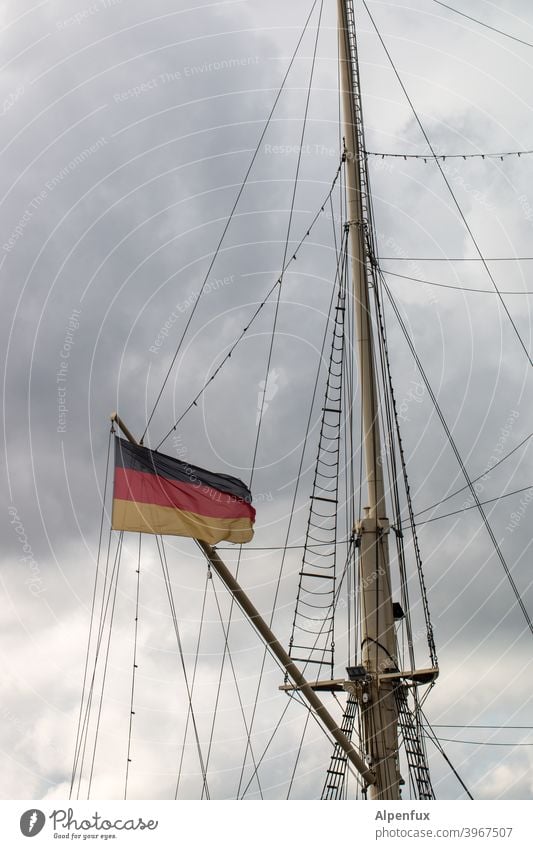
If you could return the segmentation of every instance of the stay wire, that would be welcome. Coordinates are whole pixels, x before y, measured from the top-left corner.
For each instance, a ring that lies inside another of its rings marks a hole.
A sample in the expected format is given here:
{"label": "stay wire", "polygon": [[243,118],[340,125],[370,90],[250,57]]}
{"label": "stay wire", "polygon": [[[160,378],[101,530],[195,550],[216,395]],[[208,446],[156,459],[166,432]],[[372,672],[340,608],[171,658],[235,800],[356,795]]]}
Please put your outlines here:
{"label": "stay wire", "polygon": [[[432,281],[406,275],[404,275],[380,268],[381,272],[387,275],[426,285],[430,285],[435,287],[449,289],[461,292],[470,292],[495,295],[497,293],[492,289],[481,289],[459,285],[459,286]],[[503,295],[533,295],[533,291],[523,290],[516,290],[512,291],[505,291]]]}
{"label": "stay wire", "polygon": [[[90,719],[98,658],[102,629],[102,612],[100,616],[97,629],[98,633],[95,653],[93,670],[87,696],[84,715],[82,721],[78,743],[76,748],[73,767],[74,779],[75,784],[75,776],[81,756],[81,761],[76,798],[79,799],[82,778],[83,766],[85,758],[85,751],[87,742],[88,726]],[[104,599],[107,583],[107,578],[109,570],[111,535],[111,530],[110,528],[107,549],[106,563],[102,593]],[[72,787],[70,797],[71,798],[75,787]],[[81,707],[82,711],[84,706],[82,701]]]}
{"label": "stay wire", "polygon": [[[247,737],[247,743],[254,768],[256,770],[256,761],[251,740],[251,730],[248,725],[246,718],[242,697],[228,640],[228,629],[224,627],[224,622],[221,608],[214,582],[212,580],[212,587],[217,609],[224,638],[224,643],[231,669],[243,722]],[[261,799],[264,799],[263,791],[258,773],[256,773],[258,788]],[[210,739],[209,748],[206,763],[207,768],[210,754],[212,739]],[[218,701],[218,693],[217,695],[217,703]]]}
{"label": "stay wire", "polygon": [[484,746],[507,747],[533,747],[533,742],[507,742],[485,741],[481,741],[463,740],[451,738],[445,738],[439,737],[439,742],[456,743],[467,745]]}
{"label": "stay wire", "polygon": [[[470,480],[473,485],[474,484],[488,475],[523,446],[533,435],[533,432],[527,436],[517,445],[497,462],[488,468],[482,474]],[[465,484],[464,486],[454,491],[442,499],[429,506],[418,511],[414,515],[417,517],[440,506],[455,496],[467,489],[469,485]]]}
{"label": "stay wire", "polygon": [[[321,730],[334,746],[335,742],[322,724],[309,704],[295,691],[292,693],[288,693],[289,699],[265,747],[261,756],[257,762],[257,765],[242,793],[239,798],[243,800],[253,780],[255,775],[268,751],[283,720],[292,702],[296,701],[304,707],[314,719],[319,726]],[[286,671],[278,659],[273,653],[271,647],[267,644],[266,649],[275,663],[282,672]],[[344,573],[337,591],[337,597],[339,597],[343,581]],[[347,769],[353,774],[358,782],[359,778],[355,773],[349,764]]]}
{"label": "stay wire", "polygon": [[90,720],[93,696],[102,630],[102,624],[103,610],[109,569],[111,546],[112,531],[110,527],[108,538],[105,570],[104,575],[102,593],[102,600],[97,629],[97,639],[93,664],[93,669],[87,697],[78,746],[75,753],[74,764],[74,774],[77,770],[81,755],[81,763],[78,778],[78,784],[75,798],[79,799],[88,733],[88,727]]}
{"label": "stay wire", "polygon": [[[317,375],[315,383],[314,393],[316,393],[318,378],[320,372],[320,368],[322,353],[324,349],[325,342],[327,334],[327,324],[326,327],[322,343],[321,355],[319,359],[319,363]],[[313,394],[313,398],[311,405],[307,426],[306,435],[308,434],[311,420],[315,394]],[[333,303],[335,288],[333,286],[330,304],[330,310]],[[300,466],[299,473],[300,475],[303,464],[303,452],[300,461]],[[278,547],[285,553],[288,547],[289,546],[285,545]],[[240,559],[242,548],[239,551],[239,558],[237,566],[237,571],[240,564]],[[340,165],[336,175],[335,182],[338,178],[342,164]],[[261,670],[261,675],[264,667],[265,657],[264,655]],[[295,505],[296,494],[293,497],[293,510]],[[286,536],[286,541],[287,543],[290,530],[290,525],[289,530]],[[334,186],[333,184],[328,198],[333,190]],[[306,438],[304,438],[304,452],[305,450],[305,446]],[[281,569],[283,569],[283,564],[284,560],[282,559]],[[327,198],[321,210],[323,211]],[[220,673],[222,676],[222,668]],[[241,771],[241,779],[243,774]],[[278,581],[278,588],[279,586],[279,579]],[[302,546],[298,546],[299,549]]]}
{"label": "stay wire", "polygon": [[533,636],[533,624],[498,543],[478,496],[449,427],[415,348],[396,303],[384,278],[382,278],[382,284],[393,309],[399,324],[431,399],[445,432],[446,436],[473,497],[498,558],[503,568],[508,581],[530,631]]}
{"label": "stay wire", "polygon": [[[329,735],[310,706],[298,695],[293,694],[289,694],[289,700],[282,713],[271,735],[261,756],[258,761],[250,778],[240,797],[242,799],[244,798],[275,736],[292,701],[296,700],[312,714],[315,720],[323,732],[328,738],[333,745],[334,741]],[[270,646],[266,644],[266,650],[280,671],[284,673],[285,669],[279,660],[273,652]],[[343,572],[337,592],[337,598],[341,591],[344,576]],[[242,610],[241,604],[237,601],[238,606]],[[353,773],[357,780],[359,778]],[[249,623],[253,626],[253,623]]]}
{"label": "stay wire", "polygon": [[[297,691],[292,698],[307,710],[310,716],[315,722],[323,734],[334,748],[336,742],[321,722],[316,713],[303,699]],[[362,786],[361,776],[356,771],[351,763],[348,760],[346,764],[347,772],[347,777],[352,776],[361,788]]]}
{"label": "stay wire", "polygon": [[[376,239],[373,221],[373,208],[369,173],[366,159],[362,158],[359,162],[359,178],[360,190],[368,202],[366,227],[362,221],[359,237],[361,242],[361,254],[365,259],[365,273],[372,278],[376,305],[379,313],[380,305],[379,290],[374,259],[377,252],[375,248]],[[382,372],[383,386],[390,384],[390,392],[384,392],[386,411],[383,410],[376,395],[377,388],[373,380],[368,388],[371,394],[371,407],[376,410],[379,418],[380,411],[387,416],[392,435],[393,429],[392,413],[394,409],[399,448],[402,449],[401,437],[396,411],[390,369],[384,368]],[[353,106],[355,114],[359,148],[365,150],[365,143],[362,99],[359,82],[360,78],[356,39],[352,53],[355,70]],[[424,607],[429,650],[436,663],[436,655],[421,559],[417,551],[417,566]],[[389,454],[391,475],[390,482],[394,488],[398,517],[400,516],[399,493],[396,477],[396,458],[393,445]],[[386,725],[383,701],[379,699],[377,705],[379,717],[376,717],[377,726],[372,727],[370,734],[377,736],[381,734]],[[374,465],[373,474],[378,477],[377,462],[380,451],[378,429],[373,427],[372,432]],[[384,323],[383,318],[380,323],[382,364],[388,363],[388,355]],[[380,537],[375,548],[375,565],[377,574],[380,564],[380,549],[384,548],[386,542]],[[380,605],[377,596],[378,584],[375,588],[376,596],[375,601],[377,625],[377,631],[380,631]],[[386,594],[391,595],[390,576],[388,573],[384,580]],[[404,464],[402,464],[407,496],[409,500],[409,487]],[[368,319],[371,324],[370,303],[365,301],[363,309],[368,312]],[[375,349],[371,346],[368,356],[372,359],[376,357]],[[403,547],[400,539],[398,554],[403,556]],[[415,528],[413,524],[413,537],[416,546],[417,541]],[[409,609],[407,605],[407,619],[410,623]],[[367,251],[365,252],[364,239],[367,243]],[[364,369],[364,362],[360,367]]]}
{"label": "stay wire", "polygon": [[111,547],[111,529],[109,535],[106,569],[104,577],[104,585],[102,591],[102,600],[95,651],[93,662],[93,669],[89,688],[76,759],[75,767],[79,769],[77,793],[77,800],[79,798],[88,739],[88,735],[94,691],[101,646],[105,627],[105,622],[113,588],[113,583],[120,560],[123,536],[123,531],[119,535],[111,575],[108,585],[107,580]]}
{"label": "stay wire", "polygon": [[510,34],[498,28],[488,24],[448,5],[440,0],[433,0],[436,4],[448,9],[458,15],[478,24],[483,27],[488,29],[498,34],[516,42],[529,47],[533,47],[533,44]]}
{"label": "stay wire", "polygon": [[[275,551],[288,549],[289,550],[307,548],[306,544],[299,544],[297,545],[261,546],[246,546],[246,551]],[[235,551],[235,546],[217,546],[217,551]],[[313,548],[331,546],[331,543],[328,542],[324,543],[313,543],[308,547]],[[338,544],[345,544],[351,541],[348,539],[343,539],[338,541]]]}
{"label": "stay wire", "polygon": [[439,751],[468,796],[470,800],[473,800],[474,798],[466,785],[444,750],[427,717],[421,707],[419,707],[419,711],[426,724],[424,728],[428,737],[433,743]]}
{"label": "stay wire", "polygon": [[[208,586],[211,578],[211,574],[209,568],[207,570],[200,616],[200,623],[196,647],[195,656],[191,686],[191,701],[194,696],[197,669],[199,657],[199,652],[203,628]],[[174,799],[177,800],[179,791],[187,736],[191,714],[191,710],[189,705],[187,715],[181,748],[181,753],[175,790]]]}
{"label": "stay wire", "polygon": [[[289,699],[282,712],[266,744],[262,754],[258,762],[258,768],[260,767],[284,719],[287,712],[292,704],[296,703],[305,709],[318,726],[321,731],[333,747],[335,744],[335,740],[329,733],[309,704],[305,701],[296,690],[294,693],[289,695]],[[347,764],[347,772],[352,775],[358,784],[361,784],[360,778],[353,768],[351,764]],[[240,798],[242,800],[245,796],[255,775],[252,774]]]}
{"label": "stay wire", "polygon": [[[298,701],[308,711],[312,713],[313,717],[325,735],[334,743],[333,739],[329,737],[328,733],[317,718],[309,705],[299,696],[293,694],[289,694],[289,700],[285,706],[279,719],[269,739],[261,756],[257,762],[253,772],[249,779],[247,784],[240,797],[243,800],[256,774],[259,769],[264,758],[276,734],[280,727],[284,717],[291,704],[294,700]],[[266,650],[270,655],[275,664],[277,665],[280,671],[284,673],[285,669],[273,652],[270,646],[266,645]],[[240,603],[237,602],[238,606],[242,609]],[[339,593],[341,588],[339,585],[338,591]]]}
{"label": "stay wire", "polygon": [[[354,409],[354,339],[355,335],[353,324],[354,320],[353,297],[347,297],[344,329],[345,339],[343,354],[345,361],[343,369],[345,415],[343,423],[345,508],[345,535],[353,540],[356,517],[355,456],[354,436],[355,432]],[[357,598],[358,580],[356,567],[357,563],[354,557],[353,568],[348,570],[346,605],[347,609],[348,659],[349,664],[355,664],[358,624]],[[340,185],[340,221],[348,222],[346,190],[346,186]],[[362,452],[359,448],[359,485],[357,490],[360,503],[362,495]],[[348,264],[346,263],[344,271],[345,277],[344,286],[347,293]],[[362,431],[361,429],[359,445],[362,446]]]}
{"label": "stay wire", "polygon": [[493,503],[498,502],[504,498],[524,492],[533,490],[533,485],[531,485],[526,487],[512,491],[490,499],[480,502],[477,504],[468,505],[457,510],[442,515],[419,521],[419,524],[428,524],[443,519],[455,516],[463,513],[470,509],[474,509],[478,507]]}
{"label": "stay wire", "polygon": [[[253,314],[245,327],[212,374],[170,429],[155,447],[156,452],[178,426],[190,410],[197,406],[197,402],[231,356],[254,322],[257,317],[268,301],[270,296],[282,282],[279,277],[269,290]],[[320,215],[324,212],[325,206],[333,192],[340,175],[342,166],[342,162],[338,167],[329,191],[302,238],[300,240],[294,252],[282,270],[282,277],[296,259],[299,251],[305,241],[309,236]]]}
{"label": "stay wire", "polygon": [[[258,451],[263,420],[264,407],[276,334],[284,269],[287,263],[288,248],[291,235],[294,211],[306,131],[319,41],[321,30],[323,7],[323,0],[321,0],[318,17],[304,110],[296,168],[286,233],[283,257],[281,264],[281,270],[272,330],[265,372],[264,389],[262,396],[251,470],[250,483],[251,489],[253,480]],[[265,649],[250,722],[250,735],[254,725],[259,695],[262,684],[266,655]],[[285,553],[283,553],[273,602],[271,623],[273,618],[277,600],[285,559]],[[246,746],[237,795],[239,794],[248,754],[248,746]],[[242,546],[239,551],[237,569],[240,563]]]}
{"label": "stay wire", "polygon": [[289,699],[282,711],[259,759],[255,768],[239,798],[239,799],[243,801],[255,777],[257,772],[261,765],[279,729],[288,710],[292,703],[292,699]]}
{"label": "stay wire", "polygon": [[477,729],[500,730],[533,730],[533,726],[497,725],[487,725],[465,724],[433,724],[432,728],[458,728],[463,730],[468,729]]}
{"label": "stay wire", "polygon": [[158,405],[179,353],[185,337],[193,318],[225,238],[255,162],[274,113],[299,50],[302,41],[307,30],[308,25],[318,0],[314,0],[297,43],[277,94],[260,136],[244,177],[216,248],[204,278],[197,298],[193,306],[164,380],[153,407],[140,441],[142,444]]}
{"label": "stay wire", "polygon": [[[533,366],[533,362],[516,324],[508,309],[504,299],[489,268],[488,263],[482,252],[470,226],[439,160],[435,159],[436,164],[447,187],[454,204],[466,230],[477,252],[485,270],[497,294],[501,304],[530,365]],[[410,97],[388,49],[369,9],[366,0],[362,0],[363,4],[378,38],[418,125],[433,156],[437,156],[433,146]]]}
{"label": "stay wire", "polygon": [[[385,311],[383,307],[378,265],[371,261],[373,272],[375,304],[379,331],[380,345],[383,352],[383,369],[382,376],[385,396],[387,400],[390,423],[389,451],[393,459],[394,467],[394,487],[397,529],[396,538],[401,577],[402,595],[405,603],[407,640],[411,665],[415,669],[414,648],[405,553],[399,492],[396,476],[395,444],[397,446],[412,538],[422,605],[426,630],[428,648],[432,666],[438,668],[438,661],[421,551],[418,537],[413,503],[393,382],[388,346]],[[371,260],[375,259],[374,250],[374,241],[369,239],[369,252]],[[373,204],[370,198],[370,216],[373,221]],[[418,698],[415,692],[415,703]]]}
{"label": "stay wire", "polygon": [[[89,799],[91,790],[100,728],[103,702],[106,683],[112,632],[113,628],[119,575],[121,562],[121,558],[119,554],[117,565],[113,593],[113,599],[110,613],[109,626],[102,678],[99,701],[96,725],[89,778],[87,792],[87,799]],[[110,584],[110,594],[112,587],[112,581]],[[122,544],[120,544],[120,549],[122,548]]]}
{"label": "stay wire", "polygon": [[83,709],[85,698],[88,669],[93,630],[94,615],[96,604],[98,581],[100,569],[100,562],[103,533],[104,518],[106,513],[106,498],[109,474],[109,466],[111,442],[114,429],[112,424],[109,434],[105,470],[104,484],[102,498],[102,510],[101,514],[94,581],[90,615],[89,630],[84,665],[82,689],[74,750],[73,766],[69,792],[69,799],[71,799],[75,780],[75,767],[77,759],[77,754],[81,728]]}
{"label": "stay wire", "polygon": [[161,564],[165,586],[170,606],[171,614],[177,642],[181,665],[183,673],[192,723],[202,777],[203,791],[209,801],[210,797],[200,739],[194,710],[192,700],[192,696],[188,678],[180,632],[171,581],[165,549],[163,536],[156,536],[156,542]]}
{"label": "stay wire", "polygon": [[286,266],[297,192],[306,130],[317,52],[323,8],[323,0],[321,0],[317,25],[312,59],[303,118],[296,166],[284,245],[283,256],[281,264],[281,270],[278,280],[278,285],[272,331],[270,335],[270,340],[266,366],[264,384],[253,456],[250,480],[250,489],[252,485],[259,446],[267,387],[273,353],[279,313],[282,284],[283,284],[284,270]]}
{"label": "stay wire", "polygon": [[[355,124],[356,149],[365,150],[365,145],[363,106],[360,85],[360,74],[357,41],[355,37],[355,20],[352,15],[348,25],[353,27],[352,32],[347,34],[350,45],[348,51],[354,68],[352,102],[353,120]],[[366,476],[369,480],[371,475],[377,480],[381,474],[378,468],[378,458],[380,451],[378,429],[373,422],[365,422],[362,414],[362,422],[365,433],[365,442],[372,441],[372,468],[366,468]],[[379,739],[385,732],[386,723],[383,701],[380,697],[371,716],[370,738]],[[365,408],[378,412],[377,384],[372,379],[368,385],[362,384],[360,388],[361,394],[361,409]],[[371,324],[369,293],[365,284],[357,293],[362,299],[359,307],[363,328],[366,323]],[[374,240],[373,230],[371,226],[366,230],[361,220],[358,233],[360,255],[364,263],[364,274],[368,273],[364,243],[365,237]],[[372,549],[375,574],[379,574],[382,563],[384,542],[380,535]],[[382,618],[383,614],[378,596],[380,582],[374,581],[374,597],[373,604],[376,615],[376,632],[380,632],[383,622]],[[365,200],[371,199],[368,173],[365,168],[359,167],[359,190]],[[369,358],[369,363],[361,361],[359,366],[361,376],[370,363],[371,368],[376,353],[371,345],[367,350],[363,345],[362,353]],[[387,574],[383,580],[385,592],[390,594],[390,579]],[[369,205],[369,224],[371,221],[371,209]],[[364,605],[365,599],[364,593],[361,599]],[[367,427],[371,427],[371,434],[368,433]],[[360,614],[364,618],[365,610]]]}
{"label": "stay wire", "polygon": [[[208,765],[210,758],[214,737],[215,728],[218,715],[218,707],[222,689],[223,675],[226,658],[228,651],[228,641],[226,635],[222,656],[215,697],[209,734],[206,761],[206,765]],[[228,634],[231,623],[231,618],[233,609],[234,601],[232,596],[230,607],[230,611],[228,619]],[[202,547],[195,541],[203,556],[204,554]],[[208,564],[208,570],[210,573],[210,564]],[[238,566],[237,573],[238,575]]]}
{"label": "stay wire", "polygon": [[305,721],[302,733],[300,737],[299,743],[291,776],[286,796],[286,800],[289,800],[296,774],[297,769],[301,755],[307,730],[311,716],[310,712],[308,712]]}
{"label": "stay wire", "polygon": [[[405,462],[390,365],[385,318],[382,308],[377,284],[374,290],[378,337],[378,346],[380,358],[380,377],[382,388],[380,410],[385,438],[385,455],[396,530],[396,552],[400,582],[401,603],[405,614],[404,622],[409,650],[410,668],[415,669],[414,649],[408,579],[402,523],[399,479],[400,475],[396,453],[396,443],[399,457],[410,519],[412,519],[413,511],[410,494],[410,489]],[[430,654],[435,660],[432,665],[437,666],[431,623],[426,617],[426,629]],[[423,569],[416,536],[416,526],[411,522],[418,572]],[[424,597],[425,582],[421,581],[422,596]],[[426,600],[424,607],[429,616],[429,607]]]}
{"label": "stay wire", "polygon": [[399,256],[381,256],[378,258],[382,261],[420,262],[510,262],[533,261],[533,256],[519,256],[497,257],[421,257]]}

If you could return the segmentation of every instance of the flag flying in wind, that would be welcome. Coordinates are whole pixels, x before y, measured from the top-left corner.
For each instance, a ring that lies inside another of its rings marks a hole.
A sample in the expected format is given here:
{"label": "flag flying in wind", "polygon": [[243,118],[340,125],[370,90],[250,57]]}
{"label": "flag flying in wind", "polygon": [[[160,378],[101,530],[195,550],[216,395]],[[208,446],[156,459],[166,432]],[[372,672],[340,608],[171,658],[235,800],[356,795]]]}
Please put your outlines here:
{"label": "flag flying in wind", "polygon": [[127,442],[117,437],[115,441],[115,471],[112,518],[112,527],[117,530],[134,531],[156,534],[192,537],[213,544],[225,540],[235,543],[246,543],[252,539],[255,511],[251,504],[251,493],[244,483],[235,477],[213,473],[144,447]]}

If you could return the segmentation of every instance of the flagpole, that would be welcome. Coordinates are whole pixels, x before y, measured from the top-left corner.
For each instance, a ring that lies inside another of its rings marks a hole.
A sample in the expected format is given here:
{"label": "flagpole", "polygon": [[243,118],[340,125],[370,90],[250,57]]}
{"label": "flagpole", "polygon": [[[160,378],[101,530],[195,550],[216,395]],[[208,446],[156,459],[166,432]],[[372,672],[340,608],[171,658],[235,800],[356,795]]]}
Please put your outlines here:
{"label": "flagpole", "polygon": [[[340,729],[334,719],[276,637],[214,548],[204,541],[196,540],[207,560],[234,598],[246,616],[283,667],[297,689],[345,753],[349,760],[368,785],[374,785],[377,776],[365,763],[348,738]],[[131,444],[139,444],[117,413],[111,414],[111,421],[116,423]]]}
{"label": "flagpole", "polygon": [[313,709],[324,725],[344,751],[350,761],[369,785],[375,783],[375,775],[366,765],[344,733],[340,730],[334,719],[277,639],[274,634],[238,583],[213,547],[203,541],[197,540],[198,544],[203,551],[208,561],[236,600],[240,607],[292,680],[295,686]]}
{"label": "flagpole", "polygon": [[133,436],[129,430],[121,419],[117,412],[113,412],[110,417],[111,421],[116,423],[119,428],[129,441],[134,444],[139,444],[137,440]]}

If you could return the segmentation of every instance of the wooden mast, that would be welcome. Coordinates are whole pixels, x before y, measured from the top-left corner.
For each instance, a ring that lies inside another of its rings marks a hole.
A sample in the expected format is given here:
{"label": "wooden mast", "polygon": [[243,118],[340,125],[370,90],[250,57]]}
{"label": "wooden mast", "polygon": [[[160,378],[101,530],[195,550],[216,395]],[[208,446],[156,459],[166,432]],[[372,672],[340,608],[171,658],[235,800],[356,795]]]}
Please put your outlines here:
{"label": "wooden mast", "polygon": [[338,0],[339,48],[345,143],[347,207],[355,306],[358,364],[361,392],[361,412],[368,505],[356,528],[360,543],[359,573],[361,628],[361,659],[366,675],[362,674],[352,688],[359,701],[363,730],[363,747],[368,765],[376,772],[376,782],[370,788],[370,799],[399,799],[398,713],[394,691],[395,681],[380,676],[397,670],[396,643],[392,602],[388,545],[389,525],[386,515],[381,442],[369,291],[370,265],[367,246],[368,204],[355,27],[352,0]]}
{"label": "wooden mast", "polygon": [[[216,572],[254,627],[284,668],[294,685],[344,752],[349,760],[367,784],[372,785],[376,778],[376,774],[363,760],[314,691],[276,637],[222,560],[214,547],[200,540],[196,540],[212,568]],[[111,421],[116,423],[128,440],[134,444],[139,444],[118,414],[114,412],[111,416]]]}

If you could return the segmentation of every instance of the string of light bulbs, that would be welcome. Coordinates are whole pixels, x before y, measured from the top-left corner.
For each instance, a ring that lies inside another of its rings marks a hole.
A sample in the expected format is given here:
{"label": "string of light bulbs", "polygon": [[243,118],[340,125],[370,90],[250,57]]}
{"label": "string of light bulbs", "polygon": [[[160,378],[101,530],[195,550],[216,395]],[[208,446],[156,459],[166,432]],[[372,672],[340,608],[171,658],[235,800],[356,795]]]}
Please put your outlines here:
{"label": "string of light bulbs", "polygon": [[471,159],[494,160],[503,160],[507,158],[514,157],[519,158],[533,154],[533,150],[523,150],[519,151],[508,151],[492,153],[449,154],[416,154],[369,151],[364,152],[365,157],[373,157],[381,159],[400,159],[405,161],[410,160],[422,160],[426,163],[434,161],[444,162],[450,159],[460,159],[465,161]]}

